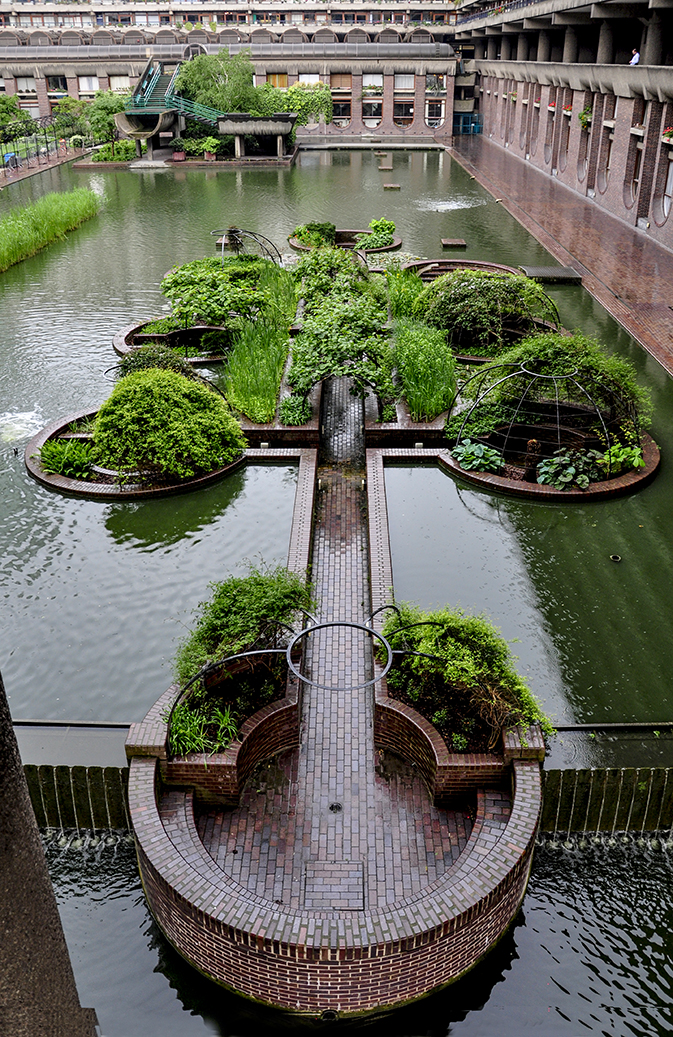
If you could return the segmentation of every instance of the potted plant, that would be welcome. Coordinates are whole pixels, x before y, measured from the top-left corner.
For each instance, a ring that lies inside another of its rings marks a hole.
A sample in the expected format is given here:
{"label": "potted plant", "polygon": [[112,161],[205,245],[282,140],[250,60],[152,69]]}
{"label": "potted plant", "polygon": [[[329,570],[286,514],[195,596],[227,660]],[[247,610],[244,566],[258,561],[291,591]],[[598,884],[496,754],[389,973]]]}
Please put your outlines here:
{"label": "potted plant", "polygon": [[200,142],[203,156],[206,161],[215,161],[217,152],[220,145],[219,139],[211,136],[205,138]]}
{"label": "potted plant", "polygon": [[185,144],[183,139],[179,137],[176,137],[170,142],[170,146],[173,152],[173,161],[186,161]]}

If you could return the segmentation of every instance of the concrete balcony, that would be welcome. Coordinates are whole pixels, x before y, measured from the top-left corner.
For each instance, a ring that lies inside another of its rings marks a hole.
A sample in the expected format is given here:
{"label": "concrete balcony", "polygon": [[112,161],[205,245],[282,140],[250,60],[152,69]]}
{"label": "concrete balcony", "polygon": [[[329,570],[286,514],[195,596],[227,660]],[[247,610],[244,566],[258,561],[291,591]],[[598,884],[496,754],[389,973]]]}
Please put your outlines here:
{"label": "concrete balcony", "polygon": [[671,66],[643,66],[582,64],[504,61],[486,59],[474,61],[477,71],[483,76],[490,76],[502,79],[513,79],[519,82],[533,82],[544,85],[570,88],[577,91],[588,91],[625,97],[641,97],[645,99],[666,102],[673,100],[673,77]]}
{"label": "concrete balcony", "polygon": [[454,113],[472,113],[475,109],[475,98],[469,98],[467,99],[454,99],[453,109]]}

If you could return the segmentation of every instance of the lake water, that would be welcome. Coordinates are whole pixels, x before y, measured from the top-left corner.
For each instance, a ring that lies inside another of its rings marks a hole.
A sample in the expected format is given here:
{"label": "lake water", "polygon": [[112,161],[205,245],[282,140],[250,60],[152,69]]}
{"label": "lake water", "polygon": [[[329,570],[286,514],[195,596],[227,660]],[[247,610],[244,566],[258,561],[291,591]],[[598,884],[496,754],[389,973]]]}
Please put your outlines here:
{"label": "lake water", "polygon": [[[329,219],[343,227],[365,227],[373,216],[395,219],[406,252],[433,258],[441,255],[440,237],[465,237],[468,257],[520,265],[550,265],[549,255],[445,154],[393,152],[394,176],[401,192],[383,192],[377,157],[367,152],[310,152],[292,170],[77,173],[64,166],[11,186],[0,195],[0,214],[47,191],[90,185],[104,201],[100,215],[49,249],[3,274],[0,301],[0,551],[4,560],[0,600],[0,663],[14,715],[57,719],[132,720],[140,718],[170,680],[170,657],[207,585],[251,561],[283,562],[287,551],[296,472],[292,467],[252,467],[203,492],[171,500],[120,505],[68,499],[51,493],[27,478],[21,458],[25,442],[40,426],[71,411],[98,406],[109,393],[115,329],[161,312],[160,279],[170,266],[211,252],[211,231],[234,224],[266,234],[280,246],[298,222]],[[654,435],[664,450],[663,469],[653,485],[629,499],[570,508],[507,500],[460,487],[433,469],[389,469],[386,476],[397,596],[427,605],[448,603],[487,612],[511,639],[532,686],[558,720],[670,719],[669,689],[673,658],[670,611],[673,415],[670,379],[581,288],[553,288],[565,324],[598,336],[609,348],[631,358],[655,397]],[[467,982],[365,1029],[372,1034],[491,1035],[663,1034],[671,1031],[670,865],[666,854],[617,847],[562,854],[540,852],[519,923]],[[130,846],[106,848],[101,858],[50,849],[50,861],[84,1004],[97,1006],[106,1037],[203,1033],[252,1035],[279,1029],[279,1020],[205,984],[168,948],[148,918]]]}

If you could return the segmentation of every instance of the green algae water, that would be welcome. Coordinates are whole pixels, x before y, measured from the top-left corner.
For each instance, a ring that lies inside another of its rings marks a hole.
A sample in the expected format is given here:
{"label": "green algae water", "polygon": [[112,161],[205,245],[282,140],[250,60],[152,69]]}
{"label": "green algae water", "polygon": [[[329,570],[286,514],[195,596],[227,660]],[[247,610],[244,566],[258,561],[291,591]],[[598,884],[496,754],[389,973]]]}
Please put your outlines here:
{"label": "green algae water", "polygon": [[[123,325],[161,313],[160,280],[170,265],[211,253],[213,231],[234,224],[266,234],[281,247],[296,224],[311,219],[364,228],[373,216],[394,219],[408,254],[441,257],[440,237],[463,237],[469,244],[464,256],[516,265],[550,265],[549,255],[448,156],[437,152],[393,152],[394,177],[402,190],[384,193],[373,152],[306,152],[293,170],[81,172],[63,166],[8,187],[0,198],[0,215],[49,191],[89,186],[102,198],[101,214],[62,241],[3,274],[0,298],[0,549],[4,560],[0,604],[0,663],[14,715],[69,720],[136,720],[170,681],[169,659],[208,583],[251,561],[282,562],[287,552],[296,473],[292,467],[252,467],[205,491],[172,500],[115,505],[62,498],[35,484],[24,471],[22,452],[27,439],[49,420],[101,404],[111,390],[112,334]],[[426,605],[447,602],[489,613],[511,639],[531,684],[558,720],[669,719],[671,549],[667,523],[673,507],[673,406],[670,379],[581,288],[559,287],[552,291],[568,328],[581,327],[633,361],[655,397],[654,435],[664,450],[663,469],[654,484],[632,498],[574,508],[516,501],[481,494],[429,469],[389,469],[386,475],[396,594]],[[607,1033],[643,1035],[670,1033],[670,867],[667,855],[614,849],[568,855],[539,854],[518,924],[466,983],[363,1028],[374,1034],[486,1035]],[[279,1020],[202,982],[166,945],[147,915],[130,847],[121,844],[94,856],[49,852],[83,1003],[97,1006],[105,1037],[202,1033],[255,1036],[279,1028]]]}

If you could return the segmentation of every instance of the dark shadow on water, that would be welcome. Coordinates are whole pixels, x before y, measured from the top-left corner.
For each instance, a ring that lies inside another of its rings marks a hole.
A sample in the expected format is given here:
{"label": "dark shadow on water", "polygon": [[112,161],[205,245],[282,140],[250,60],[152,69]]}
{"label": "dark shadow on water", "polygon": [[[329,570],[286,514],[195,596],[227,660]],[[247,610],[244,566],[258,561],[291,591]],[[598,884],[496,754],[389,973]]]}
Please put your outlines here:
{"label": "dark shadow on water", "polygon": [[200,1016],[218,1028],[214,1031],[222,1037],[273,1037],[277,1034],[315,1034],[321,1037],[338,1037],[361,1034],[367,1037],[447,1037],[451,1032],[451,1023],[462,1022],[471,1012],[482,1010],[498,984],[503,982],[517,955],[515,933],[517,927],[525,925],[524,912],[520,911],[513,925],[493,950],[463,979],[412,1004],[397,1009],[372,1013],[359,1019],[343,1019],[336,1022],[324,1022],[318,1017],[299,1016],[258,1005],[209,981],[186,963],[165,939],[154,922],[146,932],[150,937],[149,947],[159,956],[155,971],[163,973],[186,1011]]}

